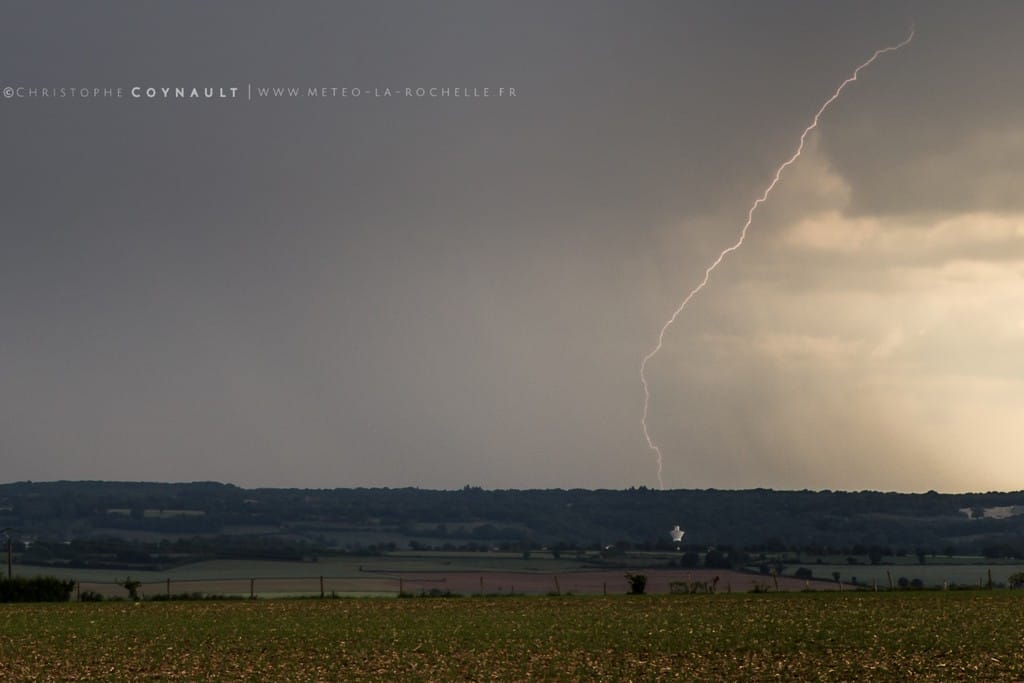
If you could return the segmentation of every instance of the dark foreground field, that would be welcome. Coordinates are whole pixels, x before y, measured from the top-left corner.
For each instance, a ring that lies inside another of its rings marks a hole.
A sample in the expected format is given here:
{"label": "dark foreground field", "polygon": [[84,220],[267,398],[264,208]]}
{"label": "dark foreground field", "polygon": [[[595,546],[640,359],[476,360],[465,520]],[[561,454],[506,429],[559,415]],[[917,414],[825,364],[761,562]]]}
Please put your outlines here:
{"label": "dark foreground field", "polygon": [[1024,593],[980,592],[802,593],[672,596],[444,598],[68,604],[0,605],[0,680],[105,681],[174,680],[389,681],[524,680],[609,681],[646,680],[800,681],[905,680],[1024,680]]}

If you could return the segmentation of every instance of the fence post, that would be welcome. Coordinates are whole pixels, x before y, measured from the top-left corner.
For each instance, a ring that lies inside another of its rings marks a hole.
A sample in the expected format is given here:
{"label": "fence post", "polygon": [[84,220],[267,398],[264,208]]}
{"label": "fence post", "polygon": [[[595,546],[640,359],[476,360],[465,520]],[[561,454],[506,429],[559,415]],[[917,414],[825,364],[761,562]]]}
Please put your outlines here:
{"label": "fence post", "polygon": [[556,594],[559,595],[561,594],[560,589],[559,580],[557,575],[554,575],[554,581],[556,589]]}
{"label": "fence post", "polygon": [[254,579],[250,578],[250,599],[254,599],[255,596],[254,591]]}
{"label": "fence post", "polygon": [[320,585],[320,598],[323,599],[324,597],[324,578],[322,575],[319,577]]}
{"label": "fence post", "polygon": [[482,574],[479,578],[479,582],[480,586],[479,594],[482,596],[484,591],[483,586],[483,577]]}
{"label": "fence post", "polygon": [[404,594],[404,580],[401,576],[399,579],[399,597],[402,597]]}
{"label": "fence post", "polygon": [[170,598],[171,594],[171,579],[167,577],[166,582],[166,595],[168,599]]}

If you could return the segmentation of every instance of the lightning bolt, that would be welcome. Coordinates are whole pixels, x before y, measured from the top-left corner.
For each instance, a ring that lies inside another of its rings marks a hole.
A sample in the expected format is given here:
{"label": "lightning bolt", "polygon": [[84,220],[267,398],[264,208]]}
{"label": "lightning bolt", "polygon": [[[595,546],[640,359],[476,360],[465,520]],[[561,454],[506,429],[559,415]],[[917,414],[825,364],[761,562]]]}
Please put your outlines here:
{"label": "lightning bolt", "polygon": [[817,127],[821,116],[840,95],[847,86],[857,80],[860,72],[878,59],[881,55],[899,50],[911,42],[915,35],[915,29],[912,24],[908,35],[901,43],[876,50],[870,58],[855,68],[851,75],[839,85],[832,95],[821,106],[815,114],[810,124],[805,128],[800,136],[798,145],[793,155],[778,167],[771,182],[749,208],[746,220],[735,243],[724,249],[705,271],[702,281],[690,291],[663,325],[659,333],[656,346],[642,360],[640,366],[640,378],[644,392],[643,412],[641,422],[647,445],[656,455],[659,489],[664,489],[663,474],[663,456],[661,450],[654,442],[650,434],[648,422],[650,398],[650,390],[646,375],[646,368],[651,359],[662,349],[666,333],[694,297],[708,284],[711,274],[725,258],[728,254],[737,250],[743,245],[757,208],[766,201],[778,183],[784,170],[794,163],[802,154],[807,136]]}

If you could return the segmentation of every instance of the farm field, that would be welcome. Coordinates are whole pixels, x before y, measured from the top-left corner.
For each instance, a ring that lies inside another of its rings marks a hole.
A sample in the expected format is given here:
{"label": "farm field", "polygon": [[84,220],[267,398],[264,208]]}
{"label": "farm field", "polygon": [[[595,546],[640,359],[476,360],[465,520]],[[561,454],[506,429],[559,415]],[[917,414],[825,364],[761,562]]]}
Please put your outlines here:
{"label": "farm field", "polygon": [[787,562],[776,583],[769,575],[700,568],[664,568],[675,556],[671,553],[646,553],[617,558],[617,565],[602,564],[594,554],[556,558],[546,552],[523,558],[521,553],[420,551],[367,556],[322,557],[315,561],[210,560],[159,570],[15,566],[15,575],[26,576],[45,574],[80,582],[80,590],[94,591],[108,597],[127,596],[118,583],[128,576],[143,583],[142,592],[146,597],[166,593],[201,593],[246,596],[320,595],[322,576],[324,592],[342,595],[396,595],[401,591],[418,593],[434,590],[471,594],[545,593],[614,594],[626,592],[625,572],[633,571],[649,575],[648,593],[668,592],[671,581],[707,582],[719,575],[719,592],[745,592],[758,585],[785,590],[801,590],[808,584],[792,575],[802,566],[814,571],[810,587],[818,590],[838,588],[833,577],[836,572],[845,585],[855,581],[863,586],[887,588],[890,580],[919,581],[927,587],[987,585],[990,571],[994,586],[1006,586],[1010,575],[1024,571],[1024,565],[967,558],[932,560],[928,564],[900,563],[873,565],[806,562]]}
{"label": "farm field", "polygon": [[1024,675],[1024,594],[1008,591],[884,593],[791,593],[698,595],[299,600],[144,603],[0,605],[0,679],[7,681],[270,680],[304,681],[435,680],[792,680],[796,681],[903,680],[1020,680]]}
{"label": "farm field", "polygon": [[[323,557],[314,562],[245,559],[241,560],[218,559],[193,563],[158,571],[128,570],[142,580],[161,580],[167,577],[174,579],[257,577],[307,577],[320,575],[359,578],[369,574],[389,574],[409,571],[428,572],[473,571],[564,572],[585,569],[592,565],[573,559],[555,559],[545,555],[523,560],[520,553],[489,552],[485,553],[433,552],[411,553],[396,552],[384,555]],[[44,568],[15,564],[15,573],[26,575],[41,573],[83,580],[103,581],[124,574],[125,570],[49,567]]]}
{"label": "farm field", "polygon": [[[246,579],[243,572],[192,578],[170,577],[162,580],[151,576],[132,575],[133,579],[141,581],[140,594],[144,599],[182,593],[242,597],[321,596],[321,591],[328,596],[385,596],[396,597],[400,594],[449,593],[457,596],[574,594],[611,595],[629,593],[629,583],[623,569],[554,573],[503,571],[452,571],[442,572],[414,571],[356,576],[327,576],[250,571]],[[790,577],[772,578],[756,574],[723,570],[641,570],[647,578],[647,594],[670,593],[672,583],[700,584],[701,591],[712,585],[720,592],[746,592],[757,588],[798,591],[809,587],[818,590],[838,590],[838,585],[830,581],[807,581]],[[127,591],[117,582],[125,576],[88,579],[68,572],[58,578],[75,579],[77,591],[97,593],[107,598],[127,598]]]}
{"label": "farm field", "polygon": [[90,591],[106,597],[128,597],[120,583],[128,576],[141,582],[140,593],[145,599],[166,594],[197,593],[245,597],[318,596],[322,593],[349,596],[415,594],[437,592],[465,595],[488,595],[568,593],[575,594],[621,594],[629,591],[626,573],[633,570],[648,576],[647,593],[668,593],[673,582],[710,584],[716,580],[718,592],[746,592],[758,586],[780,590],[833,590],[839,587],[824,576],[810,582],[789,576],[771,577],[755,573],[713,569],[596,568],[575,560],[523,559],[517,555],[435,553],[417,556],[353,557],[327,558],[317,562],[295,562],[239,560],[216,560],[186,565],[161,572],[107,569],[14,567],[18,576],[43,574],[76,581],[78,592]]}

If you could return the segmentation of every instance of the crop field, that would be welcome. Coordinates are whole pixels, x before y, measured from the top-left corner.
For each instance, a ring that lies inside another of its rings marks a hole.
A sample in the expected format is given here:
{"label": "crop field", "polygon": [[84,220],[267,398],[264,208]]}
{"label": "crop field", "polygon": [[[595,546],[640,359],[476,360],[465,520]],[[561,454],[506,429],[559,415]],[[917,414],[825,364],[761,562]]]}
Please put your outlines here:
{"label": "crop field", "polygon": [[[1012,574],[1024,572],[1024,565],[973,558],[932,558],[927,565],[908,562],[876,565],[784,561],[782,573],[774,577],[753,570],[741,571],[700,568],[667,567],[674,553],[643,553],[615,558],[615,564],[602,562],[596,554],[557,558],[546,553],[473,552],[405,551],[375,556],[324,557],[311,561],[212,560],[159,569],[40,567],[15,565],[15,574],[25,577],[41,573],[77,582],[76,593],[94,592],[107,598],[128,596],[121,584],[128,577],[141,582],[140,593],[145,599],[166,595],[203,593],[236,597],[363,596],[396,596],[401,592],[417,594],[435,592],[477,596],[490,595],[569,593],[577,595],[614,595],[628,592],[627,572],[640,572],[648,577],[647,593],[668,593],[675,582],[708,584],[718,577],[717,592],[746,592],[758,587],[774,591],[847,590],[857,585],[882,589],[915,582],[927,587],[983,587],[991,583],[998,588],[1006,587]],[[809,582],[793,575],[799,567],[812,569],[813,577]]]}
{"label": "crop field", "polygon": [[[461,596],[574,594],[613,595],[631,592],[624,569],[577,571],[550,573],[527,571],[458,570],[434,571],[365,572],[359,575],[312,575],[308,573],[270,572],[276,565],[263,566],[239,566],[231,574],[227,569],[221,574],[170,576],[161,580],[148,573],[134,573],[131,578],[139,581],[139,594],[144,600],[185,593],[234,597],[275,597],[293,596],[318,597],[371,595],[397,597],[401,594],[445,593]],[[834,581],[809,581],[786,576],[772,578],[754,573],[725,570],[679,570],[643,569],[648,594],[666,593],[684,589],[688,591],[748,592],[755,589],[788,591],[841,589]],[[76,580],[76,594],[95,593],[107,598],[127,598],[128,594],[122,583],[127,572],[89,577],[89,573],[64,571],[57,578]]]}
{"label": "crop field", "polygon": [[[310,596],[334,593],[338,595],[392,595],[437,591],[466,595],[571,593],[576,594],[620,594],[628,591],[627,573],[632,565],[649,578],[647,593],[668,593],[672,582],[709,582],[719,576],[719,592],[747,592],[759,584],[781,590],[801,590],[808,586],[805,580],[783,575],[774,580],[763,574],[726,570],[649,568],[650,556],[626,558],[614,569],[575,559],[556,559],[550,556],[523,558],[520,553],[426,553],[393,553],[383,556],[322,557],[315,562],[238,560],[210,560],[157,571],[152,570],[55,567],[43,568],[15,565],[15,575],[29,576],[41,573],[77,582],[79,590],[98,593],[106,597],[128,597],[120,584],[128,576],[141,582],[141,595],[147,598],[165,594],[196,593],[249,597]],[[821,573],[818,581],[812,581],[809,586],[817,590],[837,589],[835,581]],[[656,557],[654,561],[667,564],[666,557]]]}
{"label": "crop field", "polygon": [[492,597],[133,603],[127,602],[0,606],[0,681],[67,681],[212,680],[353,681],[550,680],[581,681],[674,680],[703,681],[772,680],[817,681],[882,680],[1021,680],[1024,674],[1024,591],[922,591],[890,593],[796,593],[630,596]]}

